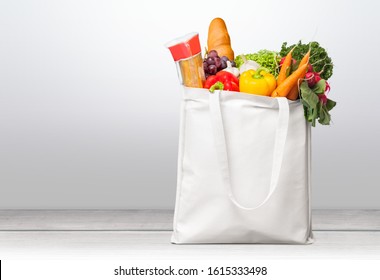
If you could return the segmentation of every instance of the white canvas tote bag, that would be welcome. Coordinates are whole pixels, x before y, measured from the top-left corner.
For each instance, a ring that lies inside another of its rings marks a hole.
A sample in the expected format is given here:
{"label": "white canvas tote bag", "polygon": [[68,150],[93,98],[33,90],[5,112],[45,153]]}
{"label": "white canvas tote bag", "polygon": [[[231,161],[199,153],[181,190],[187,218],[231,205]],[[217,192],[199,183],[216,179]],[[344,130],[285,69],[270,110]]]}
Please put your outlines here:
{"label": "white canvas tote bag", "polygon": [[204,89],[190,88],[185,87],[182,105],[179,146],[177,191],[172,242],[177,244],[194,243],[286,243],[303,244],[312,243],[310,195],[310,127],[304,118],[303,105],[298,101],[289,101],[285,98],[273,98],[235,92],[217,91],[213,94]]}

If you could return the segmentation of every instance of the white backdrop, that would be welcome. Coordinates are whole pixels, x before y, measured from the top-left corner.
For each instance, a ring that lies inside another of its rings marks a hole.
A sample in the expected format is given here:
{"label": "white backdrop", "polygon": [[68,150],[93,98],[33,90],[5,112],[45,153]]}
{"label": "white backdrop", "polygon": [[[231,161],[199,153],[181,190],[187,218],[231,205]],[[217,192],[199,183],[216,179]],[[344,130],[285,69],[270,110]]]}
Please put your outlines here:
{"label": "white backdrop", "polygon": [[74,1],[14,0],[0,2],[0,209],[37,208],[115,209],[120,208],[170,208],[174,206],[176,176],[176,162],[180,93],[175,66],[169,52],[163,45],[169,40],[193,31],[199,32],[202,46],[206,43],[209,22],[215,17],[225,18],[236,54],[254,52],[264,48],[279,50],[283,41],[294,43],[301,39],[305,41],[316,40],[327,49],[335,64],[331,95],[339,104],[332,112],[334,125],[313,129],[313,196],[314,208],[380,208],[379,135],[380,111],[378,107],[380,64],[379,48],[380,4],[372,0],[354,1],[256,1],[166,1],[86,0]]}

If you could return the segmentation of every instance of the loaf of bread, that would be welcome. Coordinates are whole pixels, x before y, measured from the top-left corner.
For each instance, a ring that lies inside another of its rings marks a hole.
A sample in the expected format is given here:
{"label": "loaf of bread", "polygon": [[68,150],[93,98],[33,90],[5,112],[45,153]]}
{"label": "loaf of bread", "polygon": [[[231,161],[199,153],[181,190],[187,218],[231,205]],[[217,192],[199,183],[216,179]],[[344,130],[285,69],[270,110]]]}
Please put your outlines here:
{"label": "loaf of bread", "polygon": [[234,60],[234,52],[231,47],[231,43],[229,34],[225,23],[223,19],[219,18],[214,18],[211,22],[209,26],[208,35],[208,42],[207,40],[208,47],[208,51],[216,50],[220,57],[225,56],[230,60]]}

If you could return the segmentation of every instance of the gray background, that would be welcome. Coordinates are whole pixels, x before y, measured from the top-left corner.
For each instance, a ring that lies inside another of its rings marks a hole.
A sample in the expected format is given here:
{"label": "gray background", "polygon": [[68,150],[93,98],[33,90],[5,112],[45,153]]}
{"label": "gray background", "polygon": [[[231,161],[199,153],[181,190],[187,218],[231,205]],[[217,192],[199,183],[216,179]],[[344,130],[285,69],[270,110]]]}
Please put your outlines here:
{"label": "gray background", "polygon": [[0,209],[67,209],[170,208],[174,207],[180,92],[175,66],[168,51],[163,46],[167,41],[192,31],[200,32],[202,47],[206,42],[208,25],[213,17],[222,16],[227,23],[236,54],[254,52],[262,48],[279,49],[283,41],[291,42],[316,40],[326,47],[335,64],[335,71],[331,83],[331,98],[338,101],[338,107],[332,112],[334,124],[330,127],[313,128],[313,208],[380,208],[379,133],[379,88],[380,64],[379,47],[380,5],[374,1],[317,1],[307,9],[305,1],[240,1],[231,6],[231,1],[192,1],[191,6],[188,2],[154,1],[74,1],[13,0],[0,2]]}

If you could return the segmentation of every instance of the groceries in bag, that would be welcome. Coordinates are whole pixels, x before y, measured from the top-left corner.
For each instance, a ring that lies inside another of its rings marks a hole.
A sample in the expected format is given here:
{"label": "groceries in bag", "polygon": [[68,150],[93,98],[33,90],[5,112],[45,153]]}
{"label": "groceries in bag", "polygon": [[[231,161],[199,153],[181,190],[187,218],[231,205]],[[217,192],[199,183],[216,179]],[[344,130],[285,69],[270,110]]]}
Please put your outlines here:
{"label": "groceries in bag", "polygon": [[[293,101],[299,100],[303,105],[306,120],[314,127],[317,121],[323,125],[329,125],[331,121],[330,111],[336,106],[336,102],[327,97],[330,90],[330,84],[327,80],[333,75],[333,64],[325,49],[317,42],[312,42],[305,44],[300,41],[296,44],[288,46],[287,43],[283,43],[280,51],[275,51],[264,49],[247,54],[241,54],[235,57],[231,44],[231,39],[225,21],[220,18],[215,18],[209,23],[207,45],[208,49],[202,59],[201,49],[199,41],[198,33],[192,33],[167,44],[177,65],[177,69],[181,84],[188,87],[206,88],[211,92],[218,90],[225,90],[231,93],[239,91],[244,94],[252,94],[265,96],[269,98],[284,97]],[[220,72],[231,72],[237,79],[220,81],[220,77],[227,75]]]}

